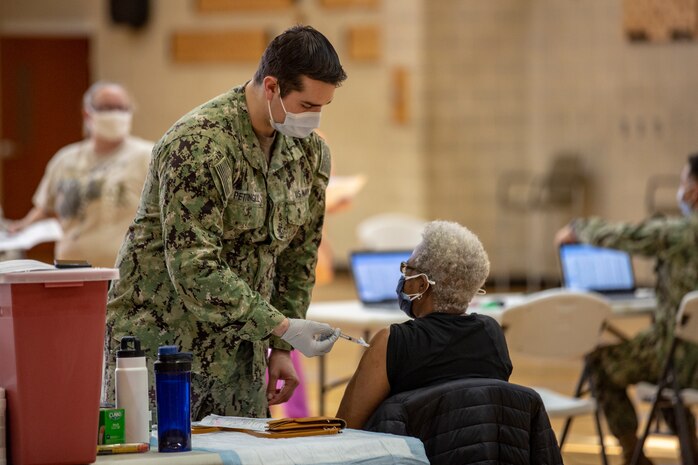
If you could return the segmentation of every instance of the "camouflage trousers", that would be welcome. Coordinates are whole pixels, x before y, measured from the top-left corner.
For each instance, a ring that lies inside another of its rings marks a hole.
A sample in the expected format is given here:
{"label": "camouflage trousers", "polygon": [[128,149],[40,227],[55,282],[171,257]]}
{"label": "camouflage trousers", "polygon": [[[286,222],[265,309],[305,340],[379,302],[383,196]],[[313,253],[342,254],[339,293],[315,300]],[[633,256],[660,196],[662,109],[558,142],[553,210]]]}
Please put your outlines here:
{"label": "camouflage trousers", "polygon": [[[662,336],[662,330],[652,329],[620,344],[598,348],[590,354],[588,360],[591,378],[596,389],[598,402],[606,418],[610,431],[618,438],[632,434],[636,434],[638,426],[637,414],[627,392],[628,386],[642,382],[657,383],[664,365],[671,338]],[[674,360],[680,386],[698,388],[698,346],[683,343],[677,350]],[[690,426],[695,424],[695,418],[687,411]]]}

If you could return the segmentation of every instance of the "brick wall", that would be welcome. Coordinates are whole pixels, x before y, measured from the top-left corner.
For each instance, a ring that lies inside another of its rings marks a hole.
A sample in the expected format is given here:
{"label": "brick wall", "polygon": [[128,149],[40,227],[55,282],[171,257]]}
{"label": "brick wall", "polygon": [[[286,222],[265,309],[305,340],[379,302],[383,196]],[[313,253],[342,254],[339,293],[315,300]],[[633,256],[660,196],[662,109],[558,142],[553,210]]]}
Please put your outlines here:
{"label": "brick wall", "polygon": [[[480,234],[493,259],[493,274],[511,272],[517,275],[527,271],[557,276],[557,266],[552,241],[553,232],[573,215],[576,208],[525,214],[505,210],[495,201],[496,185],[505,170],[521,170],[533,173],[545,173],[557,153],[577,153],[589,179],[584,212],[618,220],[637,221],[645,216],[644,196],[647,179],[654,174],[677,174],[689,152],[698,150],[698,94],[690,89],[698,76],[698,42],[630,43],[623,34],[621,0],[557,0],[465,2],[454,1],[427,2],[427,23],[428,67],[435,84],[429,88],[428,168],[429,214],[463,221]],[[640,264],[640,279],[651,280],[649,268]]]}

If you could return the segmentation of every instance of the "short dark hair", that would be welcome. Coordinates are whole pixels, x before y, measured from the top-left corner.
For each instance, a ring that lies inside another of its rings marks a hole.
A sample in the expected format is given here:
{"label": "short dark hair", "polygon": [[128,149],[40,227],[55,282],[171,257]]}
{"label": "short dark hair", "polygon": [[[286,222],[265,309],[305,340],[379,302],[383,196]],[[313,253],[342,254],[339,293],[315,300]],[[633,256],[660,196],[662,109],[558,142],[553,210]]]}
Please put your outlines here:
{"label": "short dark hair", "polygon": [[688,156],[688,162],[690,169],[689,175],[696,181],[698,181],[698,153],[695,153]]}
{"label": "short dark hair", "polygon": [[306,76],[311,79],[339,86],[347,77],[340,63],[339,58],[333,46],[325,36],[310,26],[297,25],[288,29],[273,39],[266,49],[261,58],[259,66],[254,77],[255,84],[261,84],[265,76],[273,76],[278,79],[282,97],[293,91],[303,91],[301,77]]}

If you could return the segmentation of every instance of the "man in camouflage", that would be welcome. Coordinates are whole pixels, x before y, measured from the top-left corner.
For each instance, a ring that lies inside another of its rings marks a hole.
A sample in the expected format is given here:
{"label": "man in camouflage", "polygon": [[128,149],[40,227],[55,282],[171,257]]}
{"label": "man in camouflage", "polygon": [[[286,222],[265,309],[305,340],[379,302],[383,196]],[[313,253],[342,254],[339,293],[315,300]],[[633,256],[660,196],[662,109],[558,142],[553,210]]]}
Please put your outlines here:
{"label": "man in camouflage", "polygon": [[[268,405],[287,401],[298,383],[289,355],[293,347],[310,357],[330,351],[340,331],[320,323],[304,320],[314,282],[314,272],[324,215],[325,193],[330,172],[330,152],[323,140],[311,131],[318,126],[321,108],[332,100],[336,88],[347,78],[333,47],[322,34],[310,27],[296,26],[276,37],[266,49],[253,80],[200,106],[178,120],[156,145],[137,214],[127,234],[117,260],[121,278],[110,289],[107,320],[105,381],[108,396],[113,395],[114,354],[123,335],[137,336],[148,353],[150,369],[159,345],[175,345],[194,354],[192,377],[192,417],[198,419],[210,413],[255,417],[268,416]],[[285,382],[282,389],[276,390],[277,379]],[[269,366],[269,383],[264,380]]]}
{"label": "man in camouflage", "polygon": [[[597,218],[575,220],[557,233],[556,242],[561,243],[578,241],[627,251],[634,254],[655,258],[657,308],[652,326],[632,339],[616,345],[599,348],[590,357],[590,368],[600,404],[612,433],[618,438],[623,450],[624,463],[629,464],[637,441],[636,432],[638,425],[635,409],[626,392],[628,386],[643,381],[657,383],[673,335],[676,314],[684,294],[698,289],[698,154],[688,156],[688,164],[683,168],[677,199],[684,214],[683,218],[653,218],[636,225],[626,224],[612,224]],[[698,388],[698,346],[682,346],[676,357],[680,386]],[[695,435],[695,421],[690,412],[686,410],[693,437],[694,457],[698,451]],[[639,463],[652,464],[643,454]],[[664,418],[672,420],[668,414]]]}

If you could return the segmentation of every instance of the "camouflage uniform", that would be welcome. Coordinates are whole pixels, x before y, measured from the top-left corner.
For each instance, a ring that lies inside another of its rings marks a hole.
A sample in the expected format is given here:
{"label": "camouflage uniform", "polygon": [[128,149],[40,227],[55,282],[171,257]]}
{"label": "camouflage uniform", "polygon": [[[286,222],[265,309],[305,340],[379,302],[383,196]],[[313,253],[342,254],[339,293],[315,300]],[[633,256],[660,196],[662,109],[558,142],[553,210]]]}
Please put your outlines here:
{"label": "camouflage uniform", "polygon": [[[655,258],[657,308],[654,315],[654,322],[651,327],[627,342],[598,349],[590,356],[590,367],[599,395],[599,400],[612,433],[618,438],[636,433],[638,424],[635,410],[626,392],[626,387],[642,381],[657,382],[670,345],[675,324],[675,317],[684,294],[698,288],[698,215],[685,218],[653,218],[637,225],[623,224],[611,224],[599,219],[577,220],[573,223],[574,232],[581,242],[623,250],[633,254]],[[698,387],[698,346],[684,347],[677,351],[676,364],[681,385],[685,387]]]}
{"label": "camouflage uniform", "polygon": [[122,335],[137,335],[147,352],[151,373],[158,346],[172,344],[195,354],[192,375],[192,418],[199,418],[209,413],[256,417],[268,415],[265,375],[267,347],[291,350],[290,345],[269,333],[286,318],[303,318],[310,300],[324,214],[325,193],[330,171],[329,149],[316,134],[300,140],[277,133],[269,164],[253,131],[245,100],[245,89],[242,85],[196,108],[176,122],[156,145],[137,214],[118,255],[120,278],[109,292],[105,355],[108,361],[105,368],[107,396],[113,396],[114,355]]}

